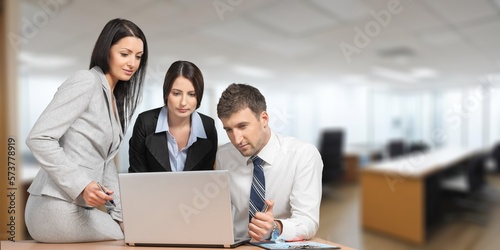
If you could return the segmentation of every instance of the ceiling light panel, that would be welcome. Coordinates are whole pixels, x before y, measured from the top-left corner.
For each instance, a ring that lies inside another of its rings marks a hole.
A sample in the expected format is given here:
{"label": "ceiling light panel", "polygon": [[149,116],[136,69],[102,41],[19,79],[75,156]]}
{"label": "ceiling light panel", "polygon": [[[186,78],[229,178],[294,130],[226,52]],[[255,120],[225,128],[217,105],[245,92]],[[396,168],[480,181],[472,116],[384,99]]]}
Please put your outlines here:
{"label": "ceiling light panel", "polygon": [[202,34],[214,37],[226,43],[231,41],[232,45],[227,47],[228,52],[241,53],[248,50],[250,46],[253,49],[260,49],[265,50],[271,53],[276,53],[291,57],[299,56],[307,54],[319,48],[313,44],[303,41],[295,39],[289,39],[272,32],[270,30],[264,29],[253,23],[247,20],[239,19],[220,23],[200,31]]}
{"label": "ceiling light panel", "polygon": [[490,0],[426,0],[427,5],[435,12],[441,17],[448,22],[452,24],[459,24],[480,19],[486,16],[494,15],[498,15],[497,9],[493,8],[494,6]]}
{"label": "ceiling light panel", "polygon": [[314,32],[315,30],[327,27],[333,27],[337,25],[337,22],[332,18],[326,16],[303,1],[281,1],[276,4],[268,7],[267,8],[250,13],[250,17],[263,25],[268,27],[271,31],[289,35],[297,35],[304,33]]}
{"label": "ceiling light panel", "polygon": [[333,16],[337,17],[342,20],[347,21],[353,21],[363,19],[370,16],[369,12],[371,9],[358,0],[337,0],[333,1],[329,0],[313,0],[312,2],[318,6],[333,14]]}

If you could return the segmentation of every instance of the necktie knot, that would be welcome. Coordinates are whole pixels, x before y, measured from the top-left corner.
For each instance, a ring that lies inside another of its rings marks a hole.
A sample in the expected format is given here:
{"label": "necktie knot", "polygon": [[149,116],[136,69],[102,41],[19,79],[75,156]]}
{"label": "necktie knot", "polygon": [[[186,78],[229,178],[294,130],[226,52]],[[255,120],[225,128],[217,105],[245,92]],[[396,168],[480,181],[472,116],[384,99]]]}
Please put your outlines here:
{"label": "necktie knot", "polygon": [[262,167],[263,160],[260,157],[256,156],[254,156],[253,155],[252,160],[255,168],[255,166],[260,166],[261,169]]}

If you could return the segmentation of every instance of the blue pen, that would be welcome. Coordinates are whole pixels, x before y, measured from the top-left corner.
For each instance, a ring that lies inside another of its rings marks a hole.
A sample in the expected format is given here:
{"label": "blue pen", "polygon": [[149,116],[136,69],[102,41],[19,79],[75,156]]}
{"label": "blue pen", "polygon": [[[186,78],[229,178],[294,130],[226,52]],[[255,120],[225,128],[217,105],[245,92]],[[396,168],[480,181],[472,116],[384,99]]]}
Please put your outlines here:
{"label": "blue pen", "polygon": [[[109,195],[109,193],[105,191],[103,187],[101,186],[99,182],[97,182],[97,184],[102,191],[103,192],[107,195]],[[113,200],[108,201],[114,206],[116,207],[116,206]]]}

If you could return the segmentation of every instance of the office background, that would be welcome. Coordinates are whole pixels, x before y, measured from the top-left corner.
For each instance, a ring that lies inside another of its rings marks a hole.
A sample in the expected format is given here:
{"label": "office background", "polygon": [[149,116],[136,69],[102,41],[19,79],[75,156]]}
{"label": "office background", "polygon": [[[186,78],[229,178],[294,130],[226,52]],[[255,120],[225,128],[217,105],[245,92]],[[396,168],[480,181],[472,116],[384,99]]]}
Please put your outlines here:
{"label": "office background", "polygon": [[[215,0],[211,1],[195,0],[144,0],[140,1],[126,0],[19,0],[18,33],[8,35],[8,42],[18,53],[18,115],[20,151],[26,166],[35,165],[24,141],[33,124],[51,99],[57,88],[68,76],[77,70],[88,68],[91,50],[100,31],[107,21],[116,17],[130,19],[142,28],[148,40],[150,57],[143,99],[135,114],[162,105],[162,88],[164,73],[174,60],[189,60],[198,65],[205,76],[205,93],[200,111],[216,119],[220,144],[228,141],[214,110],[220,94],[228,84],[235,82],[249,83],[259,88],[266,97],[272,128],[277,132],[293,136],[318,146],[323,129],[340,128],[345,131],[345,147],[384,147],[389,140],[404,139],[409,142],[423,141],[435,148],[450,146],[489,147],[500,141],[500,34],[500,0],[337,0],[283,1]],[[128,140],[132,132],[130,126],[118,159],[120,171],[126,172],[128,167]],[[33,171],[27,170],[25,176],[33,175]]]}
{"label": "office background", "polygon": [[[500,50],[497,45],[500,40],[497,32],[500,27],[500,2],[492,0],[470,1],[412,1],[408,0],[350,1],[224,1],[118,1],[20,0],[20,16],[19,69],[21,138],[25,136],[62,81],[74,71],[87,68],[91,50],[101,28],[110,18],[121,17],[135,21],[146,33],[151,54],[143,100],[138,112],[162,105],[161,87],[166,69],[175,60],[191,60],[202,69],[206,82],[206,90],[200,111],[216,118],[215,106],[222,90],[232,82],[248,83],[259,87],[267,98],[273,129],[317,145],[320,132],[323,128],[338,127],[346,129],[346,145],[381,145],[394,138],[404,138],[411,141],[424,141],[436,146],[456,145],[475,146],[489,146],[500,139],[499,84]],[[121,171],[126,169],[126,154],[128,146],[124,145],[120,153]],[[229,141],[218,122],[220,143]]]}

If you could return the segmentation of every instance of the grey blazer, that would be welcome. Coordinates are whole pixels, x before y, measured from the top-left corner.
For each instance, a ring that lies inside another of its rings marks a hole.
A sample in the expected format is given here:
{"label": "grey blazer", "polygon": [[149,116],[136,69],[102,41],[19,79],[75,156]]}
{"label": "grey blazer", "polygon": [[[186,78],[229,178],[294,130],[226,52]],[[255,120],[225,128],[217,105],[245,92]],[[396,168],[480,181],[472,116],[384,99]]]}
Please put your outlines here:
{"label": "grey blazer", "polygon": [[95,181],[114,191],[113,196],[117,207],[108,206],[108,211],[115,220],[121,221],[121,206],[118,182],[118,173],[113,159],[117,152],[122,141],[123,135],[119,120],[113,113],[110,88],[105,76],[99,67],[95,67],[90,70],[84,70],[76,72],[59,87],[52,100],[34,125],[26,141],[29,148],[41,166],[40,170],[28,190],[31,195],[46,195],[65,200],[80,206],[90,207],[83,199],[82,192],[91,181]]}

